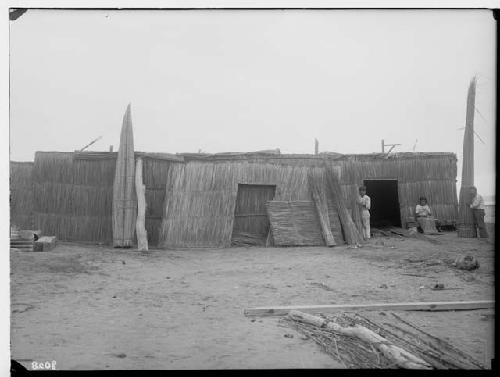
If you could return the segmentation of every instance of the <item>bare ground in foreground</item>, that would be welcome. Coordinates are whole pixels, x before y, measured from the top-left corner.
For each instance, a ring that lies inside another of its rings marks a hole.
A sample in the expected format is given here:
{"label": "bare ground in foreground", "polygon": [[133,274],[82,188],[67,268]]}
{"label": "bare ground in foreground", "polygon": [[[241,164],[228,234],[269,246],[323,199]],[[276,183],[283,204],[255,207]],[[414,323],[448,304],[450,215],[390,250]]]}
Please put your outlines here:
{"label": "bare ground in foreground", "polygon": [[[12,357],[30,368],[32,361],[57,361],[56,369],[188,369],[241,368],[342,368],[316,345],[293,330],[280,325],[278,318],[246,318],[243,309],[252,306],[435,301],[493,300],[494,294],[494,245],[475,239],[457,239],[455,232],[439,236],[432,236],[439,244],[413,239],[377,238],[361,249],[313,247],[293,248],[240,248],[205,250],[154,250],[147,253],[62,243],[54,251],[43,253],[11,252],[11,341]],[[433,334],[444,338],[488,367],[493,350],[493,312],[488,310],[449,312],[403,312],[397,313]],[[456,256],[467,252],[476,256],[481,265],[478,270],[470,272],[456,270],[451,264]],[[428,288],[438,281],[450,290],[434,291]],[[391,316],[373,312],[370,317],[383,321]]]}

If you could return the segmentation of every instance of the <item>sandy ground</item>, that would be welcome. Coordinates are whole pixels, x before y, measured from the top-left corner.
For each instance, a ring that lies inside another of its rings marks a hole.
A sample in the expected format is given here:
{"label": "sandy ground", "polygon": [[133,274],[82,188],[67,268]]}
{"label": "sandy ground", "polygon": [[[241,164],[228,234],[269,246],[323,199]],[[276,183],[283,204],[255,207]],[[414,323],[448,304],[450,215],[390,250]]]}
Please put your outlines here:
{"label": "sandy ground", "polygon": [[[72,244],[61,244],[51,252],[33,253],[11,251],[11,337],[12,357],[30,368],[32,361],[56,361],[56,369],[182,369],[257,368],[342,368],[315,344],[271,317],[251,319],[243,315],[244,308],[253,306],[431,301],[485,300],[494,298],[494,244],[474,239],[457,239],[455,232],[433,237],[440,245],[413,239],[377,238],[361,249],[312,247],[308,248],[240,248],[209,250],[154,250],[146,253]],[[437,336],[444,338],[488,366],[493,353],[493,330],[494,314],[492,309],[454,312],[403,312],[398,314]],[[481,268],[472,272],[459,271],[450,266],[455,257],[466,252],[474,254],[480,260]],[[427,287],[438,281],[453,290],[433,291]]]}

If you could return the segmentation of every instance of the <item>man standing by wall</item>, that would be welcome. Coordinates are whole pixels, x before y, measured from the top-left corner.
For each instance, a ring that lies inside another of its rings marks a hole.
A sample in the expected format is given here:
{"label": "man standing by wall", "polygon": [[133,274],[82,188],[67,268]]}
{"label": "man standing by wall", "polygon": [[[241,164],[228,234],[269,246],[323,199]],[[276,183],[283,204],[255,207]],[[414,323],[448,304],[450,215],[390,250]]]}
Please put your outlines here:
{"label": "man standing by wall", "polygon": [[369,212],[371,205],[371,201],[370,197],[366,195],[366,186],[359,186],[359,193],[358,204],[361,208],[361,214],[363,229],[363,235],[365,239],[370,239],[370,212]]}
{"label": "man standing by wall", "polygon": [[481,195],[478,194],[476,187],[470,187],[470,191],[472,198],[472,202],[470,206],[473,212],[474,224],[474,230],[479,229],[479,238],[488,238],[488,233],[484,221],[485,212],[484,207],[484,201]]}

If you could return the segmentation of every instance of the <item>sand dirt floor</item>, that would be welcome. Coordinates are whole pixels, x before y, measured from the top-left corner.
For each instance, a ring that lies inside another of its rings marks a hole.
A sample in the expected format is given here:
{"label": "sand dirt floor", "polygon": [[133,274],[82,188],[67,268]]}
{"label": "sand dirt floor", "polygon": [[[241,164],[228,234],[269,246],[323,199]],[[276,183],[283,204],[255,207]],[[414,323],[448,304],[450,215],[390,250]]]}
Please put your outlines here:
{"label": "sand dirt floor", "polygon": [[[314,343],[273,317],[249,318],[242,315],[245,308],[257,306],[408,302],[413,301],[461,301],[494,299],[494,244],[475,239],[457,239],[455,232],[432,237],[440,244],[408,238],[376,238],[362,248],[335,247],[206,249],[202,250],[153,250],[148,253],[77,244],[61,243],[53,251],[41,253],[11,251],[11,356],[30,369],[33,361],[56,361],[56,369],[192,369],[261,368],[342,368],[339,364]],[[449,312],[397,312],[433,335],[444,338],[488,367],[493,354],[493,309]],[[456,256],[467,252],[476,255],[481,268],[470,272],[455,269],[451,264]],[[428,288],[438,281],[451,290],[434,291]],[[391,316],[370,312],[384,320]]]}

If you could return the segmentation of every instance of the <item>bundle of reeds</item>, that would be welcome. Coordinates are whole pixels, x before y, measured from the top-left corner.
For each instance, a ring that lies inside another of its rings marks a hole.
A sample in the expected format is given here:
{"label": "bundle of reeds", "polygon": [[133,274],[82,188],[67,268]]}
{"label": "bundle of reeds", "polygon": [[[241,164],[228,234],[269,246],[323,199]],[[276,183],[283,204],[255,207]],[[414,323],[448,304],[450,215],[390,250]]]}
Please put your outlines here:
{"label": "bundle of reeds", "polygon": [[364,328],[385,339],[387,344],[392,344],[406,351],[411,355],[421,360],[432,369],[484,369],[484,366],[472,357],[447,341],[422,330],[421,328],[393,313],[383,323],[377,322],[360,313],[340,313],[336,315],[320,316],[321,320],[327,323],[333,323],[339,325],[331,327],[319,327],[315,324],[297,320],[291,315],[280,320],[322,346],[323,350],[347,368],[357,369],[361,368],[380,369],[399,368],[400,366],[394,363],[394,359],[390,359],[376,347],[362,339],[348,335],[341,331],[335,331],[334,328],[351,327]]}
{"label": "bundle of reeds", "polygon": [[321,228],[322,233],[325,245],[330,247],[336,245],[334,237],[331,231],[331,226],[328,213],[328,206],[326,201],[326,197],[323,182],[317,182],[319,181],[318,177],[314,175],[312,169],[308,172],[308,176],[312,199],[315,206],[316,211]]}
{"label": "bundle of reeds", "polygon": [[137,212],[137,203],[134,184],[135,172],[134,145],[130,103],[123,118],[123,123],[120,138],[120,145],[117,158],[115,178],[113,188],[113,247],[130,247],[134,244],[135,224]]}
{"label": "bundle of reeds", "polygon": [[457,224],[458,236],[464,238],[472,238],[477,236],[474,226],[473,215],[470,206],[472,199],[470,192],[470,187],[474,186],[474,127],[475,99],[476,77],[473,77],[470,83],[468,91],[467,99],[466,122],[463,145],[463,154],[462,177],[459,202],[459,207]]}
{"label": "bundle of reeds", "polygon": [[331,198],[338,212],[346,242],[350,245],[357,245],[362,243],[363,239],[352,219],[351,215],[345,203],[344,197],[341,190],[339,180],[337,176],[330,166],[325,161],[324,166]]}
{"label": "bundle of reeds", "polygon": [[352,196],[352,202],[351,206],[352,210],[352,218],[355,225],[358,231],[361,236],[363,234],[362,217],[361,212],[361,208],[358,204],[359,195],[359,191],[355,188],[353,193]]}
{"label": "bundle of reeds", "polygon": [[136,164],[135,181],[135,187],[137,195],[137,204],[138,202],[136,225],[137,247],[139,251],[148,251],[148,241],[147,232],[145,228],[146,199],[145,194],[145,186],[143,183],[143,159],[139,157]]}

